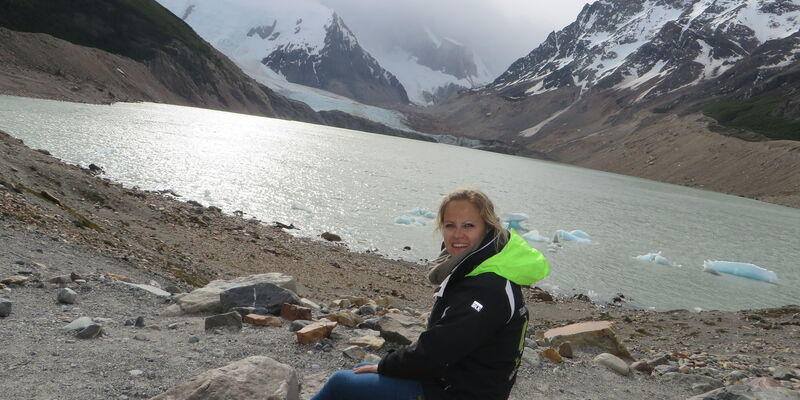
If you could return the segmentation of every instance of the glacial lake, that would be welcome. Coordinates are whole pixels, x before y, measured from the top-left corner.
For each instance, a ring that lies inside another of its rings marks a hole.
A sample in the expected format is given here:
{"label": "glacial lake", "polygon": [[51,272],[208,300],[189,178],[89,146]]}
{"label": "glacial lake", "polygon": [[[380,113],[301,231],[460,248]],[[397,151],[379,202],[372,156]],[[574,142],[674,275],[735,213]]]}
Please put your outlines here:
{"label": "glacial lake", "polygon": [[[109,179],[148,190],[172,189],[183,198],[267,222],[278,221],[301,228],[292,234],[317,238],[325,230],[339,234],[353,251],[376,249],[386,257],[417,261],[434,258],[441,244],[432,220],[422,217],[412,221],[409,211],[420,208],[435,211],[440,197],[458,187],[475,186],[491,195],[500,213],[526,213],[531,217],[521,225],[551,239],[556,231],[580,229],[591,235],[591,243],[567,242],[553,252],[546,243],[533,243],[551,262],[551,275],[537,285],[567,295],[582,293],[602,302],[622,292],[635,306],[654,309],[735,310],[800,304],[800,210],[736,197],[554,163],[451,146],[288,121],[194,108],[146,103],[94,105],[0,96],[0,128],[35,149],[45,149],[66,162],[86,166],[92,162],[104,168]],[[702,271],[704,259],[753,263],[778,274],[777,285],[725,274],[717,276]],[[668,266],[634,260],[636,256],[659,251],[672,263]]]}

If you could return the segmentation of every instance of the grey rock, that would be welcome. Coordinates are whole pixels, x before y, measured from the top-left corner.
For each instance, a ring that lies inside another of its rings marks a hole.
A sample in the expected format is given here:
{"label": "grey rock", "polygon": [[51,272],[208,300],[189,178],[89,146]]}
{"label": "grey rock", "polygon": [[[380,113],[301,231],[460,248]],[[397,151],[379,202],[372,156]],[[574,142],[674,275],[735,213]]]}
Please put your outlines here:
{"label": "grey rock", "polygon": [[526,348],[522,356],[522,360],[532,367],[536,367],[540,366],[542,362],[541,358],[538,353],[538,352],[530,348]]}
{"label": "grey rock", "polygon": [[372,353],[368,353],[363,357],[363,362],[374,363],[379,363],[381,359],[382,358]]}
{"label": "grey rock", "polygon": [[296,321],[291,321],[290,326],[290,331],[292,332],[296,332],[300,330],[306,326],[312,323],[313,323],[313,321],[305,320],[294,320]]}
{"label": "grey rock", "polygon": [[167,326],[168,329],[173,330],[177,329],[179,326],[179,324],[177,323],[172,323]]}
{"label": "grey rock", "polygon": [[792,368],[784,367],[776,367],[772,374],[772,378],[779,380],[783,380],[798,379],[799,376],[798,371]]}
{"label": "grey rock", "polygon": [[352,346],[345,348],[342,352],[345,356],[357,361],[361,361],[366,356],[367,352],[365,349],[359,346]]}
{"label": "grey rock", "polygon": [[67,331],[77,331],[82,330],[95,323],[91,318],[87,317],[81,317],[74,320],[67,325],[61,328],[62,330]]}
{"label": "grey rock", "polygon": [[98,324],[94,324],[94,323],[79,331],[76,335],[77,338],[82,339],[90,339],[98,337],[102,335],[103,333],[102,327]]}
{"label": "grey rock", "polygon": [[77,293],[69,288],[62,288],[58,290],[56,298],[59,303],[66,304],[74,304],[77,300]]}
{"label": "grey rock", "polygon": [[215,400],[240,399],[300,400],[300,387],[298,375],[294,368],[264,356],[253,356],[232,363],[217,369],[207,371],[173,387],[150,400],[194,399]]}
{"label": "grey rock", "polygon": [[650,366],[655,367],[663,365],[668,365],[670,362],[670,355],[666,354],[656,358],[648,360],[647,361]]}
{"label": "grey rock", "polygon": [[134,327],[143,327],[145,326],[144,317],[142,316],[138,316],[140,317],[137,317],[134,323]]}
{"label": "grey rock", "polygon": [[237,312],[230,312],[229,313],[214,315],[205,319],[205,330],[208,331],[217,328],[224,328],[229,331],[236,332],[240,331],[242,328],[242,318]]}
{"label": "grey rock", "polygon": [[12,302],[9,300],[4,298],[0,298],[0,317],[5,317],[9,316],[12,310]]}
{"label": "grey rock", "polygon": [[727,384],[736,383],[745,379],[748,378],[749,374],[746,371],[736,370],[726,374],[723,378],[724,382],[729,383]]}
{"label": "grey rock", "polygon": [[144,373],[143,371],[138,369],[128,371],[128,372],[131,376],[138,377],[143,375]]}
{"label": "grey rock", "polygon": [[201,339],[197,336],[191,336],[188,340],[189,343],[198,343],[200,340]]}
{"label": "grey rock", "polygon": [[632,370],[640,372],[645,374],[648,375],[652,374],[652,373],[654,369],[649,363],[647,360],[640,360],[631,364],[630,367]]}
{"label": "grey rock", "polygon": [[295,279],[291,276],[280,273],[267,273],[236,278],[231,280],[217,280],[213,281],[204,287],[193,291],[176,299],[176,303],[167,308],[167,314],[175,315],[208,312],[225,312],[220,305],[220,294],[224,291],[232,288],[251,285],[264,282],[268,282],[296,293],[297,289]]}
{"label": "grey rock", "polygon": [[373,330],[380,331],[379,318],[370,318],[365,320],[361,323],[357,325],[357,328],[364,329],[368,329]]}
{"label": "grey rock", "polygon": [[366,329],[358,328],[353,330],[353,335],[359,337],[367,336],[374,337],[378,337],[380,336],[380,332],[376,330],[370,329]]}
{"label": "grey rock", "polygon": [[597,355],[593,360],[597,363],[621,375],[626,376],[631,375],[631,369],[625,361],[618,357],[612,354],[608,353],[602,353]]}
{"label": "grey rock", "polygon": [[417,340],[421,333],[425,331],[426,327],[419,319],[399,313],[389,313],[380,318],[378,324],[380,328],[381,334],[387,341],[397,343],[403,345],[407,345],[411,344]]}
{"label": "grey rock", "polygon": [[257,313],[263,314],[266,313],[275,315],[279,314],[283,303],[297,304],[301,304],[300,299],[294,292],[268,282],[262,282],[253,285],[241,286],[225,290],[220,295],[220,305],[223,311],[228,311],[236,307],[251,307],[255,308]]}
{"label": "grey rock", "polygon": [[357,314],[364,316],[365,315],[374,315],[377,311],[377,306],[373,304],[365,304],[359,308]]}
{"label": "grey rock", "polygon": [[698,395],[691,397],[686,400],[800,400],[800,392],[787,389],[782,387],[760,388],[756,388],[746,385],[733,385],[720,388]]}

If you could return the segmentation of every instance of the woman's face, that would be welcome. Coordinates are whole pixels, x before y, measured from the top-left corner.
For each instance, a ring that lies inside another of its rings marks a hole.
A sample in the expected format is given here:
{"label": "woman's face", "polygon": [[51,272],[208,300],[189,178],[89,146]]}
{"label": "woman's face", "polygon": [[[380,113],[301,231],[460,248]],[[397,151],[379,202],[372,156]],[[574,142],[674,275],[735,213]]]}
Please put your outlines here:
{"label": "woman's face", "polygon": [[447,204],[444,211],[442,232],[446,250],[451,256],[455,256],[461,253],[467,248],[481,241],[486,233],[487,227],[480,215],[478,208],[468,200],[454,200]]}

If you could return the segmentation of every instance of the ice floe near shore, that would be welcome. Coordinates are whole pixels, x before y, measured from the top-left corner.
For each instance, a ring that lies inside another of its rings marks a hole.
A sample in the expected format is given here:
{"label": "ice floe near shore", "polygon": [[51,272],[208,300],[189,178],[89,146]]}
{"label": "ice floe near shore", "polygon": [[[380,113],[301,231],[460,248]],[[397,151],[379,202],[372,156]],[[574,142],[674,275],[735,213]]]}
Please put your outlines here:
{"label": "ice floe near shore", "polygon": [[703,271],[713,273],[724,273],[741,277],[773,283],[777,283],[778,278],[776,273],[753,264],[727,261],[717,261],[705,260],[703,267]]}

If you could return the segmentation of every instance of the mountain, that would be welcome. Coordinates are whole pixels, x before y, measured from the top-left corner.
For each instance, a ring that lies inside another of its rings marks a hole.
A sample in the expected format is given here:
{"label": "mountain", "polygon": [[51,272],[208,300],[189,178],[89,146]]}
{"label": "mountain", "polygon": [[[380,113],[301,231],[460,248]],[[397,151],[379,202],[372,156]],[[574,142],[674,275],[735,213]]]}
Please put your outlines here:
{"label": "mountain", "polygon": [[396,35],[379,42],[372,39],[366,41],[365,46],[369,46],[371,53],[389,70],[396,75],[407,91],[411,101],[422,106],[441,102],[463,90],[474,88],[490,82],[494,78],[481,59],[464,44],[446,36],[436,34],[426,26],[409,21],[409,28],[400,32],[395,32]]}
{"label": "mountain", "polygon": [[[237,65],[202,39],[184,22],[153,0],[50,0],[4,0],[0,5],[0,92],[5,94],[97,103],[107,103],[119,101],[148,101],[211,108],[274,117],[427,140],[433,139],[403,130],[396,117],[383,110],[363,112],[369,119],[340,112],[318,113],[306,104],[283,96],[245,74]],[[383,121],[390,121],[402,129],[390,128]]]}
{"label": "mountain", "polygon": [[416,129],[438,133],[455,132],[472,139],[495,140],[508,146],[511,152],[657,180],[720,191],[790,205],[800,206],[800,105],[800,7],[795,0],[599,0],[585,6],[573,23],[549,35],[541,45],[517,61],[491,84],[461,94],[441,104],[421,110],[412,119]]}
{"label": "mountain", "polygon": [[342,19],[332,10],[312,0],[303,0],[288,2],[233,0],[206,2],[194,0],[159,0],[162,4],[193,27],[201,36],[245,68],[257,60],[290,82],[321,89],[347,97],[366,104],[383,106],[408,104],[409,100],[405,90],[396,77],[387,71],[367,52],[359,45],[358,41]]}
{"label": "mountain", "polygon": [[787,37],[800,29],[800,5],[790,0],[769,1],[719,0],[623,0],[619,1],[597,1],[584,7],[576,21],[560,31],[551,33],[541,45],[525,57],[518,60],[487,88],[512,97],[534,95],[564,87],[579,87],[582,92],[592,88],[635,88],[647,83],[647,91],[641,93],[641,98],[652,97],[717,77],[746,57],[767,41]]}

